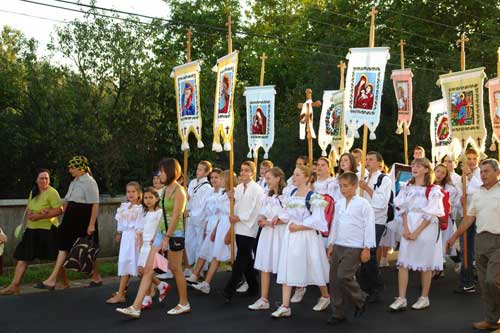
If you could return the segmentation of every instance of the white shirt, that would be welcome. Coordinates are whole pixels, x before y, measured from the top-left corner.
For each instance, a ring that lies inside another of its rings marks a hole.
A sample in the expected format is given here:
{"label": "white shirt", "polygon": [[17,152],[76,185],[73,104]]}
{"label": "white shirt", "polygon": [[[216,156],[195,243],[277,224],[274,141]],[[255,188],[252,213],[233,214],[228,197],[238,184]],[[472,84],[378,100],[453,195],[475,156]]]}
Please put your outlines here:
{"label": "white shirt", "polygon": [[373,209],[375,216],[375,223],[381,225],[385,225],[387,222],[387,212],[390,198],[393,186],[393,184],[388,175],[383,176],[380,186],[375,189],[375,186],[378,180],[378,177],[383,174],[379,171],[377,171],[371,175],[367,176],[366,181],[371,189],[374,189],[372,196],[367,192],[369,191],[364,191],[363,197],[369,202]]}
{"label": "white shirt", "polygon": [[357,248],[369,248],[376,247],[375,232],[375,216],[372,208],[367,200],[356,195],[351,200],[347,206],[345,197],[335,204],[335,214],[328,239],[328,245],[334,244],[346,247]]}
{"label": "white shirt", "polygon": [[471,204],[468,210],[468,215],[476,217],[476,233],[488,232],[493,234],[500,235],[500,183],[498,183],[488,190],[482,186],[473,196],[471,200]]}
{"label": "white shirt", "polygon": [[87,173],[85,173],[79,177],[74,179],[70,184],[68,191],[63,201],[69,202],[71,201],[79,203],[95,204],[99,204],[99,191],[98,186],[94,178]]}
{"label": "white shirt", "polygon": [[189,216],[190,222],[200,225],[203,225],[203,212],[205,205],[205,201],[208,196],[212,193],[212,187],[208,181],[207,177],[204,177],[200,179],[194,179],[189,183],[188,190],[189,199],[186,208],[189,212]]}
{"label": "white shirt", "polygon": [[234,196],[235,200],[234,214],[239,217],[240,221],[235,224],[235,234],[246,236],[254,238],[256,237],[258,230],[258,218],[260,210],[262,196],[264,195],[263,190],[255,181],[251,180],[248,184],[240,184],[236,187]]}
{"label": "white shirt", "polygon": [[267,193],[268,188],[267,183],[265,177],[260,177],[258,181],[257,182],[258,185],[261,186],[265,193],[266,191]]}

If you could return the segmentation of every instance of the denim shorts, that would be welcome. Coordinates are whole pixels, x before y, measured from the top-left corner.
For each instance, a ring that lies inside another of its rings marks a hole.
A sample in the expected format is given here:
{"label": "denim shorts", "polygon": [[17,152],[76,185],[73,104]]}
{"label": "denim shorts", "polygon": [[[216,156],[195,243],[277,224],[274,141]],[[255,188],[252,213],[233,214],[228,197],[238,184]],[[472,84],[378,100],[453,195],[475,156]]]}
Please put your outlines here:
{"label": "denim shorts", "polygon": [[[156,247],[161,247],[162,242],[164,238],[164,234],[159,230],[158,230],[154,238],[153,242],[153,246]],[[185,235],[184,230],[177,230],[173,232],[172,237],[180,237],[184,238]]]}

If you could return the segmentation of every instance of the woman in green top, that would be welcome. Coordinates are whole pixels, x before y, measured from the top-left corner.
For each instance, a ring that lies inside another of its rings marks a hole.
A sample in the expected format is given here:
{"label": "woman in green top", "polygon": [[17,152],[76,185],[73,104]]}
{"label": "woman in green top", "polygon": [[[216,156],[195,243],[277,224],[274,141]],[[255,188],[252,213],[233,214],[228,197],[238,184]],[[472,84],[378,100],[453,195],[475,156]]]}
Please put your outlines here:
{"label": "woman in green top", "polygon": [[35,185],[30,193],[26,210],[27,224],[22,240],[17,246],[14,253],[14,257],[17,261],[14,277],[10,285],[4,289],[0,291],[0,295],[18,295],[20,292],[20,285],[29,262],[35,259],[48,260],[54,260],[57,256],[56,237],[56,233],[59,222],[57,218],[63,211],[63,207],[62,202],[57,190],[50,186],[50,176],[49,171],[45,169],[41,169],[38,173]]}
{"label": "woman in green top", "polygon": [[154,243],[151,248],[146,265],[136,297],[133,304],[127,308],[118,308],[117,311],[125,315],[135,318],[139,318],[141,313],[141,304],[151,285],[152,278],[154,273],[153,267],[155,255],[159,252],[163,252],[168,250],[168,260],[169,268],[172,272],[176,281],[179,297],[179,302],[177,306],[167,312],[169,315],[176,315],[190,312],[191,308],[187,296],[187,288],[185,279],[182,268],[182,261],[184,249],[184,235],[183,216],[185,208],[187,196],[185,190],[177,181],[181,174],[181,168],[179,163],[176,159],[166,158],[159,162],[160,178],[165,186],[161,203],[164,217],[160,223],[160,230],[163,239],[161,243]]}

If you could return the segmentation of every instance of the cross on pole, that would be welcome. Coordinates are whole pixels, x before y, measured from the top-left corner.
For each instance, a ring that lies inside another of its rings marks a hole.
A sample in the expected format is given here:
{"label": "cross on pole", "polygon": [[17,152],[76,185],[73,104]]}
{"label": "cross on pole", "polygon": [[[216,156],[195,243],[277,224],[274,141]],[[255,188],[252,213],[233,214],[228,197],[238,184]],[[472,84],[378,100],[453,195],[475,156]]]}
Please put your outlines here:
{"label": "cross on pole", "polygon": [[346,65],[344,61],[342,59],[339,64],[337,66],[340,70],[340,90],[344,90],[345,88],[345,80],[344,75],[346,67]]}
{"label": "cross on pole", "polygon": [[228,54],[232,53],[232,24],[234,23],[231,18],[231,15],[229,14],[227,23],[225,24],[228,28]]}
{"label": "cross on pole", "polygon": [[375,7],[377,6],[373,6],[370,11],[369,16],[371,17],[370,30],[370,36],[369,43],[370,47],[374,47],[375,43],[375,18],[378,12],[378,9]]}
{"label": "cross on pole", "polygon": [[398,42],[398,46],[400,46],[400,57],[401,69],[404,69],[404,47],[406,44],[405,40],[401,39],[399,43]]}
{"label": "cross on pole", "polygon": [[[318,101],[312,102],[312,90],[308,88],[306,91],[306,109],[305,120],[306,135],[308,142],[308,166],[312,168],[313,162],[313,155],[312,134],[310,128],[313,124],[311,123],[312,117],[312,111],[311,107],[320,107],[322,102]],[[298,109],[302,110],[304,103],[299,103],[297,106]]]}
{"label": "cross on pole", "polygon": [[459,38],[456,42],[456,44],[460,46],[461,49],[460,60],[461,71],[465,71],[465,43],[468,42],[469,42],[469,38],[465,37],[465,35],[466,34],[462,33],[460,39]]}
{"label": "cross on pole", "polygon": [[266,56],[265,52],[263,52],[261,57],[259,58],[262,60],[261,64],[260,81],[260,86],[263,86],[264,84],[265,66],[265,61],[266,61],[268,57]]}

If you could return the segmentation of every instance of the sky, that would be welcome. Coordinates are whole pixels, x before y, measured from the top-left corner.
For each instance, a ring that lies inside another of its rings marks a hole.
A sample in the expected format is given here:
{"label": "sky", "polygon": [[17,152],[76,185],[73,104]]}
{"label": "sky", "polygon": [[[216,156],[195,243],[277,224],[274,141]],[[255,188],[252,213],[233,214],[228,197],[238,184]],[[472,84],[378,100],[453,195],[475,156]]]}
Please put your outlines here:
{"label": "sky", "polygon": [[[49,54],[46,48],[47,43],[48,43],[56,25],[66,24],[63,21],[70,21],[74,19],[83,17],[83,14],[79,13],[32,3],[24,2],[20,0],[0,0],[0,27],[8,25],[21,31],[28,37],[36,39],[39,43],[39,54],[43,56]],[[169,9],[163,0],[96,0],[96,6],[131,12],[151,16],[156,16],[167,17]],[[53,0],[32,0],[35,2],[77,9],[81,7]],[[58,63],[65,63],[65,60],[57,56],[51,60]],[[81,0],[82,3],[89,3],[89,0]],[[67,0],[75,3],[79,0]]]}

